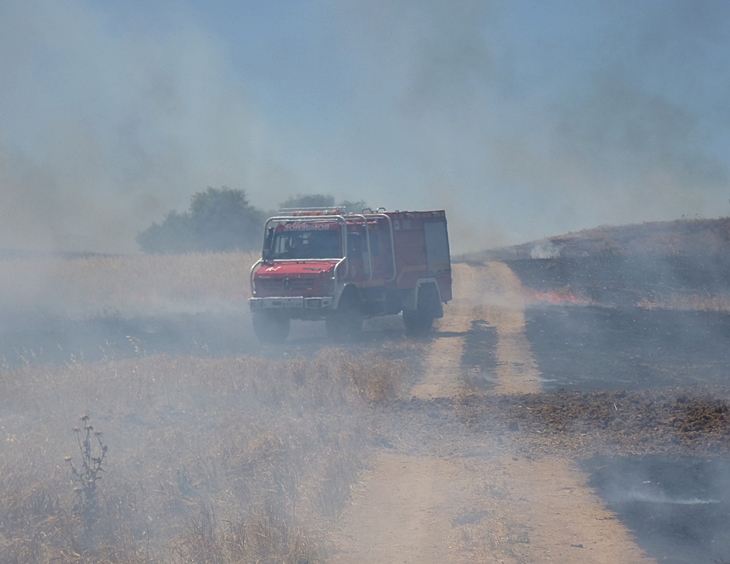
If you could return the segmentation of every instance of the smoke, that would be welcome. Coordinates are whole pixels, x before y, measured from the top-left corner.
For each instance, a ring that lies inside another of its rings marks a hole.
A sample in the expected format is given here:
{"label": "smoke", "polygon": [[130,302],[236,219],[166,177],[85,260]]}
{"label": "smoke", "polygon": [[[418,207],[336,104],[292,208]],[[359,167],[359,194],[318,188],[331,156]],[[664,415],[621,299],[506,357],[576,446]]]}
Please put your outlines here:
{"label": "smoke", "polygon": [[219,46],[182,14],[173,29],[148,30],[132,25],[119,29],[108,15],[80,0],[61,3],[45,0],[27,2],[4,2],[0,8],[0,35],[2,43],[0,102],[7,110],[0,119],[0,246],[54,250],[133,251],[135,234],[174,208],[186,209],[191,194],[210,185],[243,185],[257,172],[245,166],[252,158],[251,139],[259,128],[242,87],[231,80]]}
{"label": "smoke", "polygon": [[552,259],[559,258],[561,254],[561,250],[559,246],[555,245],[549,241],[540,241],[535,244],[530,252],[530,258],[535,259]]}
{"label": "smoke", "polygon": [[715,499],[685,498],[674,498],[662,493],[632,492],[627,494],[623,499],[619,498],[616,502],[623,503],[634,501],[649,503],[662,504],[689,505],[695,505],[716,504],[721,503],[721,500]]}
{"label": "smoke", "polygon": [[103,6],[86,1],[12,0],[0,5],[0,102],[7,109],[0,118],[0,247],[108,251],[135,251],[134,235],[173,209],[184,210],[194,192],[221,185],[246,189],[253,204],[266,209],[296,193],[325,193],[395,209],[447,208],[455,252],[471,251],[597,225],[727,213],[730,110],[724,96],[730,84],[726,2],[623,2],[574,4],[460,0],[350,3],[315,0],[291,6],[259,6],[221,1],[210,4],[153,2]]}
{"label": "smoke", "polygon": [[[724,5],[707,3],[697,10],[686,2],[629,4],[621,2],[582,7],[553,5],[542,8],[520,3],[462,1],[457,3],[425,2],[373,3],[332,7],[348,60],[356,61],[357,77],[349,77],[353,96],[347,105],[357,126],[337,139],[339,147],[328,160],[329,175],[340,175],[342,185],[392,186],[391,194],[379,192],[390,207],[444,207],[450,211],[451,224],[464,234],[453,241],[458,250],[471,250],[603,224],[713,215],[727,211],[728,176],[726,112],[723,101],[730,79],[723,63],[730,53],[723,32]],[[363,167],[344,156],[344,152],[362,155]],[[325,141],[317,149],[329,151]]]}

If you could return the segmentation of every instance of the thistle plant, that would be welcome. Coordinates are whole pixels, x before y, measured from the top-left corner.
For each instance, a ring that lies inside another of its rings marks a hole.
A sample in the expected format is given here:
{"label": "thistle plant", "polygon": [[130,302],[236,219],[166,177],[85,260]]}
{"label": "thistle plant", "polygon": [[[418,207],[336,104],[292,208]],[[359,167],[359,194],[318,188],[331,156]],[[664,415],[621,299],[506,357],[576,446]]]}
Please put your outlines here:
{"label": "thistle plant", "polygon": [[77,497],[77,503],[76,507],[80,512],[83,519],[87,534],[91,532],[97,517],[96,486],[97,482],[102,479],[101,475],[104,471],[103,464],[107,451],[107,446],[102,443],[101,436],[101,431],[95,431],[89,420],[89,415],[82,415],[80,419],[83,426],[74,427],[81,459],[81,464],[78,468],[74,463],[71,456],[64,459],[69,463],[72,476],[72,481],[76,484],[73,491]]}

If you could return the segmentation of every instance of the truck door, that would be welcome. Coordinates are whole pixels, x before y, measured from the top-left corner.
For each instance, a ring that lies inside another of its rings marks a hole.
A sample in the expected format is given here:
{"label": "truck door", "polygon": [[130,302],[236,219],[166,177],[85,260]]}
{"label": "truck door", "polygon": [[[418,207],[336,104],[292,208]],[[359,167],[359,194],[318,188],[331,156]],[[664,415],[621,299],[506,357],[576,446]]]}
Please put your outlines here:
{"label": "truck door", "polygon": [[364,235],[363,230],[360,225],[349,225],[347,235],[347,253],[348,271],[347,280],[358,282],[368,280],[370,266],[366,252],[366,241],[364,241]]}
{"label": "truck door", "polygon": [[428,275],[436,278],[443,299],[447,301],[451,299],[451,276],[450,253],[446,221],[425,221],[423,222],[428,268]]}
{"label": "truck door", "polygon": [[433,275],[445,270],[450,269],[450,256],[446,222],[428,222],[424,221],[424,230],[429,274]]}
{"label": "truck door", "polygon": [[394,277],[394,273],[392,249],[392,241],[389,221],[384,218],[379,218],[371,222],[369,230],[373,269],[373,281],[381,284],[389,281]]}

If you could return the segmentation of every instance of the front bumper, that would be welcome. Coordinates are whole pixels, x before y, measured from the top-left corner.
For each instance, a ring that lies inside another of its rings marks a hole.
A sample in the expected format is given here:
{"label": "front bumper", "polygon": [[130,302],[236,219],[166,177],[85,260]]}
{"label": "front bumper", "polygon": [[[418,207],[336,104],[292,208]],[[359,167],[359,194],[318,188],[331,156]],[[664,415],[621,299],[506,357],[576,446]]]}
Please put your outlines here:
{"label": "front bumper", "polygon": [[256,311],[276,309],[289,309],[312,310],[314,311],[327,309],[332,307],[334,303],[334,297],[307,297],[297,296],[295,297],[254,297],[249,299],[249,303],[251,311]]}

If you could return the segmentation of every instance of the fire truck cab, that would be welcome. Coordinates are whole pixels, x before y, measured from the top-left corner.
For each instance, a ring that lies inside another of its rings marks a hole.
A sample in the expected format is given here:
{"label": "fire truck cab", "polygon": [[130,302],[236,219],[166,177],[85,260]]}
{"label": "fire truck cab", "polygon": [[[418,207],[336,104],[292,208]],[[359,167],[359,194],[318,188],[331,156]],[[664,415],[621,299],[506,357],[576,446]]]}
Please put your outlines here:
{"label": "fire truck cab", "polygon": [[376,211],[365,210],[361,213],[348,213],[340,209],[325,210],[320,209],[282,210],[282,215],[268,219],[265,225],[262,257],[252,266],[250,274],[251,292],[250,306],[256,335],[264,342],[281,342],[287,338],[291,319],[325,320],[328,333],[335,338],[355,337],[360,331],[364,318],[402,313],[406,332],[413,335],[430,332],[433,319],[443,317],[443,304],[451,300],[451,267],[445,211],[386,212],[383,208]]}

